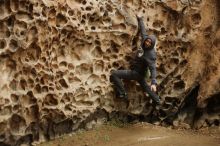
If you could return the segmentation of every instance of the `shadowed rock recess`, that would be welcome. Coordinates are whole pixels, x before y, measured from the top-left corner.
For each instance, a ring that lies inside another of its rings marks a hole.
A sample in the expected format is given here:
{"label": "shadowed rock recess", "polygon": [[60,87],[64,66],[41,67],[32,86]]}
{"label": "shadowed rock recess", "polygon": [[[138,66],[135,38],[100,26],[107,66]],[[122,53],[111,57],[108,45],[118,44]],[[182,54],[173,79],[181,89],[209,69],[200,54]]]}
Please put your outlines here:
{"label": "shadowed rock recess", "polygon": [[[73,132],[80,128],[90,128],[96,124],[100,124],[114,117],[128,121],[136,119],[157,123],[166,126],[170,125],[196,128],[211,126],[220,124],[220,65],[220,0],[178,0],[174,1],[162,0],[44,0],[0,0],[0,7],[0,138],[0,145],[20,145],[24,143],[29,144],[35,141],[49,140],[65,133]],[[157,35],[157,62],[159,94],[164,102],[161,110],[157,111],[152,107],[150,98],[144,97],[139,85],[132,81],[124,82],[128,93],[130,104],[115,99],[113,89],[109,80],[110,72],[115,69],[128,68],[130,60],[135,54],[140,43],[140,38],[138,34],[137,22],[135,14],[142,14],[149,33]]]}

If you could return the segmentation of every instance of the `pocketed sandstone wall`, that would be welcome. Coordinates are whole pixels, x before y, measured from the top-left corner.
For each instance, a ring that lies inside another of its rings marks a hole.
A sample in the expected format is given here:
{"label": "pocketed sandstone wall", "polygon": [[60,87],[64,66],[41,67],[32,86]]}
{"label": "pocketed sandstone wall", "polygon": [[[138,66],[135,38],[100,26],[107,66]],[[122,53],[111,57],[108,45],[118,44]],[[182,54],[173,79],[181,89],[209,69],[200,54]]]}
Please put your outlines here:
{"label": "pocketed sandstone wall", "polygon": [[113,111],[123,111],[134,114],[149,115],[152,111],[150,98],[144,98],[139,86],[134,82],[124,82],[128,91],[130,104],[127,108],[125,103],[114,98],[114,92],[108,79],[112,69],[127,69],[140,43],[137,26],[136,14],[142,14],[149,33],[157,35],[157,62],[159,93],[163,101],[163,113],[156,114],[162,124],[170,113],[180,113],[171,119],[171,124],[178,126],[183,122],[197,127],[219,125],[219,88],[220,82],[219,25],[220,4],[218,0],[200,0],[190,1],[180,0],[176,1],[136,0],[63,0],[56,1],[50,0],[1,0],[0,5],[0,128],[0,143],[17,144],[53,138],[61,134],[73,131],[84,125],[89,126],[104,120],[92,119],[93,115],[98,115],[103,113],[96,113],[98,108],[105,109],[109,114]]}

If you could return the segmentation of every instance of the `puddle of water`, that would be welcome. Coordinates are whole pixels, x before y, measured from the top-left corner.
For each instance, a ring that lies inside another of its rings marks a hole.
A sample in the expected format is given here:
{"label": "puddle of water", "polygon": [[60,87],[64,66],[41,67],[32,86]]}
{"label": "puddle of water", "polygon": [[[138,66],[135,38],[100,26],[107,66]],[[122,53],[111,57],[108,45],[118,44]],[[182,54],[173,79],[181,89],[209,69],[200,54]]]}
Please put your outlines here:
{"label": "puddle of water", "polygon": [[152,140],[156,140],[168,138],[168,136],[159,136],[155,137],[142,137],[138,139],[138,142]]}

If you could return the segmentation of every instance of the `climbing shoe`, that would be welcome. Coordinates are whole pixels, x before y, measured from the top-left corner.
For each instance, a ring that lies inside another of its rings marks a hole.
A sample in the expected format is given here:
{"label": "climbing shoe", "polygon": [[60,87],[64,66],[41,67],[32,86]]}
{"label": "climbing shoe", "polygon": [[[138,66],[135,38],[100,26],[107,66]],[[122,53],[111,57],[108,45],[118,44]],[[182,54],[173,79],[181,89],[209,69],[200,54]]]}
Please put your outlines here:
{"label": "climbing shoe", "polygon": [[159,106],[163,104],[162,103],[160,96],[159,99],[154,100],[155,104]]}
{"label": "climbing shoe", "polygon": [[162,102],[160,98],[159,100],[155,101],[154,102],[155,107],[158,111],[159,110],[162,108]]}
{"label": "climbing shoe", "polygon": [[128,97],[126,93],[124,94],[118,94],[117,97],[121,99],[126,99],[127,101]]}

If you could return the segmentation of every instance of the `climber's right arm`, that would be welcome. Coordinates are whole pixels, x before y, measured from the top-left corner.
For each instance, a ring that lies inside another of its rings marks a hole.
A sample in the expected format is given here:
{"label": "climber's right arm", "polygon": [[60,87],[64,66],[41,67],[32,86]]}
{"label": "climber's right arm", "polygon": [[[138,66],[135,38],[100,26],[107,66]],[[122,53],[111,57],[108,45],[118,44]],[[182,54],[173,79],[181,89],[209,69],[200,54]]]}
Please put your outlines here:
{"label": "climber's right arm", "polygon": [[144,25],[143,18],[141,17],[137,17],[138,23],[138,25],[140,28],[142,40],[143,42],[147,36],[146,30]]}

